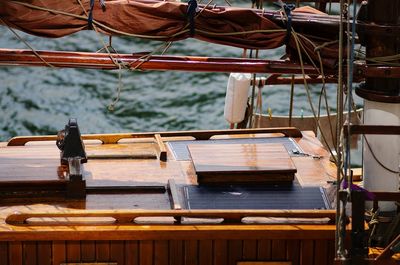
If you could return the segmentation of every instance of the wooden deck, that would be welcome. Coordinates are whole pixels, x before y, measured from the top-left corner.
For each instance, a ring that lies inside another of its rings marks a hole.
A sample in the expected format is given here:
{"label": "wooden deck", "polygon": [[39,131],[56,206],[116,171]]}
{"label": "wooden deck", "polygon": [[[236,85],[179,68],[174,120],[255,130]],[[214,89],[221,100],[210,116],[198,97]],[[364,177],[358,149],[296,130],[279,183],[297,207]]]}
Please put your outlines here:
{"label": "wooden deck", "polygon": [[[317,224],[310,222],[301,222],[287,223],[288,219],[284,219],[277,224],[255,222],[248,224],[238,221],[210,224],[199,221],[185,224],[171,223],[173,214],[161,214],[157,220],[143,223],[129,221],[117,223],[111,217],[116,213],[148,211],[153,212],[152,216],[157,216],[157,211],[167,212],[171,209],[171,197],[168,192],[152,193],[110,194],[88,194],[85,201],[61,200],[31,202],[31,198],[16,203],[0,202],[0,264],[61,264],[65,262],[115,262],[119,264],[233,264],[240,261],[288,261],[294,264],[332,264],[334,256],[334,237],[335,225],[330,223]],[[191,161],[176,161],[167,147],[167,161],[164,162],[151,156],[159,153],[159,143],[152,140],[142,139],[118,144],[86,143],[87,153],[95,156],[84,165],[84,175],[88,187],[108,186],[166,186],[170,179],[174,180],[178,188],[184,185],[197,185],[195,172]],[[53,142],[38,142],[20,146],[12,146],[0,145],[0,181],[16,181],[20,180],[47,181],[60,180],[59,151]],[[305,153],[322,157],[317,159],[311,156],[291,157],[297,170],[296,178],[300,186],[326,186],[328,181],[335,180],[336,169],[329,159],[329,154],[314,136],[312,132],[304,132],[303,137],[295,139]],[[27,214],[32,213],[49,213],[47,217],[32,218],[27,222],[7,224],[5,218],[16,212]],[[132,157],[125,158],[103,159],[121,149]],[[75,215],[77,211],[100,216],[94,219]],[[229,214],[222,211],[220,215],[229,221]],[[326,216],[332,216],[332,210],[325,210]],[[61,218],[52,214],[65,214]],[[320,210],[314,217],[321,217]],[[145,154],[148,158],[139,158]],[[175,219],[181,219],[178,213]],[[100,159],[96,156],[104,156]]]}

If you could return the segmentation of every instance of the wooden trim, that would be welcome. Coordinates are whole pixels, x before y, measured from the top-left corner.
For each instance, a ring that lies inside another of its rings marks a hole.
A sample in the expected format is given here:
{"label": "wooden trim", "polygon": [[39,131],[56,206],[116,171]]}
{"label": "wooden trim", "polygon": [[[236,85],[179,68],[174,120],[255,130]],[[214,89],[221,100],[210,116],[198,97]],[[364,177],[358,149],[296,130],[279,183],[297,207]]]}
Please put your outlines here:
{"label": "wooden trim", "polygon": [[[246,217],[273,217],[296,218],[329,218],[334,221],[336,210],[139,210],[135,211],[103,210],[88,211],[76,210],[77,211],[65,212],[53,212],[55,213],[41,212],[23,213],[19,212],[11,214],[6,217],[6,223],[13,225],[28,225],[27,220],[30,218],[73,218],[79,217],[83,218],[94,217],[106,217],[115,219],[115,224],[122,225],[133,224],[135,218],[142,217],[180,217],[203,218],[223,218],[225,222],[232,223],[242,224],[241,220]],[[79,225],[79,223],[71,223],[71,225]],[[48,222],[43,222],[43,225],[48,225]],[[57,225],[57,222],[52,222],[52,225]],[[64,221],[61,225],[66,225]],[[103,221],[100,225],[104,225]]]}
{"label": "wooden trim", "polygon": [[[300,138],[303,136],[300,130],[294,127],[281,127],[279,128],[244,129],[224,130],[209,130],[187,131],[156,132],[136,133],[108,134],[85,134],[81,135],[83,140],[98,140],[105,144],[116,144],[121,139],[144,138],[154,138],[156,133],[163,137],[175,137],[186,136],[193,137],[197,140],[209,140],[212,136],[221,135],[253,134],[280,133],[287,137]],[[57,135],[45,135],[43,136],[20,136],[12,138],[8,141],[7,146],[22,146],[29,142],[44,141],[54,141],[57,139]]]}
{"label": "wooden trim", "polygon": [[157,146],[158,152],[158,156],[161,161],[166,162],[167,160],[167,150],[165,145],[160,135],[161,134],[156,133],[154,136]]}
{"label": "wooden trim", "polygon": [[168,179],[168,187],[170,192],[171,204],[171,208],[174,210],[181,210],[182,208],[182,206],[180,204],[179,199],[178,192],[175,181],[174,179]]}
{"label": "wooden trim", "polygon": [[377,135],[375,134],[384,135],[400,135],[400,126],[382,125],[361,125],[349,124],[351,125],[346,124],[345,126],[344,124],[344,131],[346,132],[349,128],[350,126],[350,134],[372,134]]}

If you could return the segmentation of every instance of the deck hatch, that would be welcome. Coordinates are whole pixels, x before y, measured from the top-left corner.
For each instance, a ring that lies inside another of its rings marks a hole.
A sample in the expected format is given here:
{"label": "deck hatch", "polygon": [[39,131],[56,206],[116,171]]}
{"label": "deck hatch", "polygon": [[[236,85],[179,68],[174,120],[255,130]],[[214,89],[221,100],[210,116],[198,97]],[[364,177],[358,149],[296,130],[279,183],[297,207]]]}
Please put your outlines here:
{"label": "deck hatch", "polygon": [[297,184],[292,185],[275,185],[258,187],[250,186],[234,186],[224,187],[202,186],[185,186],[183,189],[186,205],[188,209],[331,209],[328,205],[324,190],[322,187],[302,187]]}
{"label": "deck hatch", "polygon": [[289,137],[266,137],[262,138],[251,138],[229,139],[222,139],[200,140],[196,140],[174,141],[168,142],[168,146],[172,152],[176,160],[181,161],[189,161],[190,157],[189,152],[187,146],[195,144],[247,144],[270,143],[280,143],[284,145],[290,156],[299,156],[295,154],[303,154],[303,151],[293,139]]}

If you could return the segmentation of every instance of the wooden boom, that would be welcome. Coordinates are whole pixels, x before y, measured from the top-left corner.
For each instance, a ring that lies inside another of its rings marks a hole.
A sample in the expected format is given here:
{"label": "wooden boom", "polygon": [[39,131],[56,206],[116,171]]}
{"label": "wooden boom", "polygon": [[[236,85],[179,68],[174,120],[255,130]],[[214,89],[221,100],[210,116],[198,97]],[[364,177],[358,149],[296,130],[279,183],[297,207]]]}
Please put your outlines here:
{"label": "wooden boom", "polygon": [[[141,54],[112,54],[111,57],[124,67],[131,69],[150,70],[171,70],[184,71],[207,72],[232,72],[255,73],[297,74],[301,74],[301,68],[299,64],[280,60],[275,61],[258,59],[232,58],[210,57],[176,56],[148,56]],[[0,49],[0,65],[7,66],[49,66],[48,63],[55,67],[74,68],[103,69],[110,70],[119,69],[118,65],[111,59],[109,54],[105,53],[77,52],[53,51],[37,51],[38,57],[31,50],[7,49]],[[306,74],[315,75],[319,75],[319,69],[309,65],[304,65],[304,70]],[[326,71],[328,75],[330,71]]]}

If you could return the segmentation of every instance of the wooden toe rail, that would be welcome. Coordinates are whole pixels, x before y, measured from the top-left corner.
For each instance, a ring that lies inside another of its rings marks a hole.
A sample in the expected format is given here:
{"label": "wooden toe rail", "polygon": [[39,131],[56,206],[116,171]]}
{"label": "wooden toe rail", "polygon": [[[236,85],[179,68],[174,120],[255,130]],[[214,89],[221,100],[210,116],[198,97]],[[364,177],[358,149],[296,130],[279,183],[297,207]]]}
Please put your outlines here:
{"label": "wooden toe rail", "polygon": [[[281,133],[287,137],[300,138],[302,137],[300,130],[294,127],[281,127],[279,128],[244,129],[226,130],[209,130],[187,131],[156,132],[134,133],[110,134],[88,134],[82,135],[82,140],[98,140],[105,144],[116,144],[121,139],[144,138],[153,138],[157,135],[157,141],[162,141],[160,137],[183,137],[187,136],[195,138],[197,140],[207,140],[216,135],[258,134],[265,133]],[[46,141],[55,141],[58,137],[55,135],[46,135],[44,136],[21,136],[10,139],[7,144],[9,146],[22,146],[29,142]]]}
{"label": "wooden toe rail", "polygon": [[[212,219],[223,218],[222,223],[231,223],[243,224],[242,219],[246,217],[257,217],[296,218],[306,218],[312,220],[312,219],[329,218],[332,224],[335,219],[335,210],[149,210],[127,211],[109,211],[97,210],[95,211],[83,211],[61,212],[48,213],[44,212],[40,212],[24,213],[18,212],[8,215],[6,219],[6,223],[12,225],[29,225],[29,219],[35,219],[42,218],[44,226],[50,223],[44,219],[52,219],[52,225],[68,225],[68,218],[112,218],[115,220],[110,224],[117,225],[131,225],[135,224],[135,219],[141,217],[172,217],[179,221],[182,217],[191,218],[203,218]],[[57,222],[56,218],[65,218],[61,221]],[[35,222],[34,226],[41,225],[40,222]],[[76,225],[76,223],[71,221],[71,225]],[[100,222],[99,225],[104,225],[104,222]],[[91,225],[96,225],[96,223],[91,223]]]}

